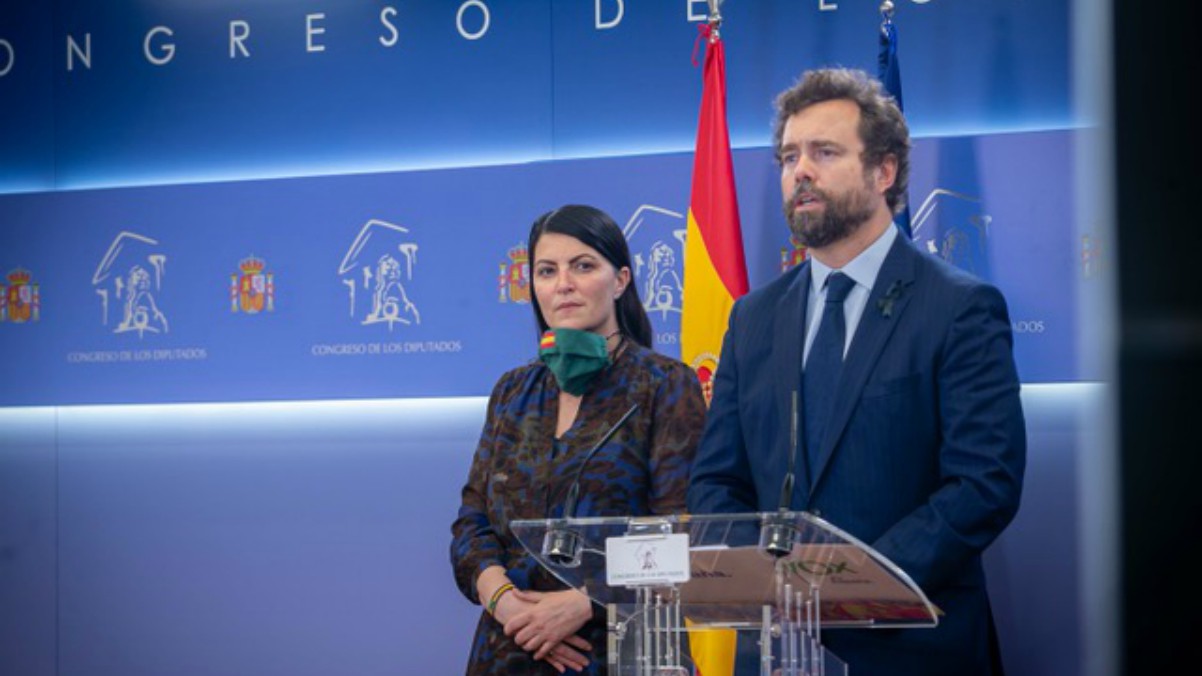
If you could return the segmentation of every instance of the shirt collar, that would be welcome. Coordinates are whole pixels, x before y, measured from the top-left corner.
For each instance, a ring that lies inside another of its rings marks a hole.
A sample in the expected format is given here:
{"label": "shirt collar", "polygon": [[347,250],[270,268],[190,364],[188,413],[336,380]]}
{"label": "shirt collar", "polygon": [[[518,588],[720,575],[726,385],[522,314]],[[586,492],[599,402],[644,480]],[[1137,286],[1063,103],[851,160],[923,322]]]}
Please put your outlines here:
{"label": "shirt collar", "polygon": [[842,272],[851,278],[857,285],[871,290],[887,255],[898,233],[897,225],[890,225],[872,244],[839,270],[835,270],[822,263],[815,258],[811,258],[811,277],[812,289],[819,292],[823,290],[828,277],[834,272]]}

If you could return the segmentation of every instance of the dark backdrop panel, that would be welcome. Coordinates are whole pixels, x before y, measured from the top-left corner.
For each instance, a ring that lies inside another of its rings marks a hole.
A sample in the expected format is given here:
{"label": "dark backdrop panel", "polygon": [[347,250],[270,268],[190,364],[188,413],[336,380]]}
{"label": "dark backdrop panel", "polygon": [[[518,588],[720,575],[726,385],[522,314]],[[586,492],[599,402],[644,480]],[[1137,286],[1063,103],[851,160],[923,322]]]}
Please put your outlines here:
{"label": "dark backdrop panel", "polygon": [[1182,66],[1195,60],[1195,31],[1202,15],[1196,3],[1152,11],[1141,3],[1121,0],[1114,4],[1114,162],[1117,193],[1109,203],[1117,209],[1120,285],[1118,309],[1120,319],[1118,377],[1121,387],[1119,398],[1120,566],[1123,583],[1117,598],[1122,658],[1118,672],[1137,675],[1163,673],[1202,660],[1202,643],[1197,639],[1195,610],[1202,605],[1202,587],[1191,583],[1192,566],[1179,545],[1193,541],[1202,523],[1202,495],[1197,482],[1202,473],[1202,427],[1198,423],[1197,391],[1202,380],[1202,298],[1192,284],[1192,272],[1199,258],[1198,189],[1202,176],[1197,160],[1201,151],[1191,87],[1181,87]]}

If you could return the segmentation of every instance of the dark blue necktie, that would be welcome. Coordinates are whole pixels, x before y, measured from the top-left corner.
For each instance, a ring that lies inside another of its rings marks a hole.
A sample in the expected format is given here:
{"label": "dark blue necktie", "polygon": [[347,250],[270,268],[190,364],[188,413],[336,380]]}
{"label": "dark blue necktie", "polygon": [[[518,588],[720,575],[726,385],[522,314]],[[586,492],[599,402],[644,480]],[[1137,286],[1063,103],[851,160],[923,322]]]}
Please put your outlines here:
{"label": "dark blue necktie", "polygon": [[843,303],[846,297],[855,284],[854,280],[839,271],[828,276],[826,297],[819,329],[813,342],[804,368],[803,385],[806,455],[812,479],[818,468],[818,455],[829,418],[842,366],[846,334]]}

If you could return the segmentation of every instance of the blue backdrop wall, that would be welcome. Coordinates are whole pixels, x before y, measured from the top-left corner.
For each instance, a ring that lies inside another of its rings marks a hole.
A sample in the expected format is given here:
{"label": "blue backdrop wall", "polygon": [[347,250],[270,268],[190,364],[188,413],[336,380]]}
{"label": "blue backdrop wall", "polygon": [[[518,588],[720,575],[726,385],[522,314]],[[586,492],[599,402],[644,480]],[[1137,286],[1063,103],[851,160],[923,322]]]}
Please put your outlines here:
{"label": "blue backdrop wall", "polygon": [[[4,303],[0,330],[0,523],[0,671],[24,674],[453,673],[461,669],[476,610],[455,593],[445,558],[448,531],[491,384],[501,372],[534,356],[534,326],[520,273],[525,233],[535,215],[566,202],[596,203],[624,225],[661,351],[678,354],[679,287],[651,282],[653,259],[679,275],[701,73],[692,60],[705,3],[676,0],[214,1],[0,2],[0,269]],[[1032,458],[1025,508],[989,558],[1005,649],[1021,673],[1075,673],[1079,667],[1074,576],[1076,432],[1097,398],[1098,364],[1082,355],[1091,327],[1082,317],[1107,266],[1097,238],[1077,209],[1075,158],[1092,115],[1073,106],[1069,2],[897,2],[906,108],[916,140],[910,198],[919,245],[997,283],[1010,300],[1020,372],[1027,386]],[[764,284],[793,261],[768,143],[773,97],[807,67],[837,64],[876,70],[877,3],[822,0],[731,0],[724,5],[731,130],[745,244],[753,285]]]}

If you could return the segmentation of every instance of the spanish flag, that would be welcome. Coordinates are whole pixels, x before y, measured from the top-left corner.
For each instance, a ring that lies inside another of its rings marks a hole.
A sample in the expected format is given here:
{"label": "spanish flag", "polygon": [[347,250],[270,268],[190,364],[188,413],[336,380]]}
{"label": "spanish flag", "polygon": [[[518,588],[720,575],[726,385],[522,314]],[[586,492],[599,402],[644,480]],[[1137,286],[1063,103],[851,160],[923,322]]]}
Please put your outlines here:
{"label": "spanish flag", "polygon": [[685,617],[690,651],[693,661],[693,676],[733,676],[734,672],[737,641],[736,630],[727,628],[707,628],[697,625]]}
{"label": "spanish flag", "polygon": [[712,377],[718,365],[718,358],[730,311],[735,300],[747,292],[748,287],[726,115],[725,62],[724,49],[716,25],[702,24],[698,26],[707,42],[703,74],[703,89],[695,153],[685,247],[681,329],[681,359],[698,373],[708,403],[712,394]]}
{"label": "spanish flag", "polygon": [[[700,25],[702,36],[707,42],[703,74],[703,89],[695,153],[685,248],[681,330],[681,359],[696,370],[708,404],[712,395],[712,381],[733,301],[748,291],[747,273],[743,250],[726,116],[725,67],[724,49],[717,28],[718,19],[712,19],[711,23]],[[727,676],[733,674],[737,635],[733,629],[701,629],[685,618],[689,628],[689,648],[697,676]]]}

